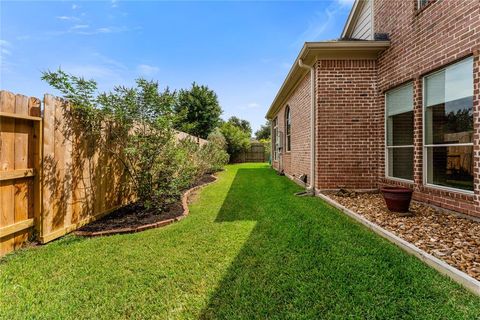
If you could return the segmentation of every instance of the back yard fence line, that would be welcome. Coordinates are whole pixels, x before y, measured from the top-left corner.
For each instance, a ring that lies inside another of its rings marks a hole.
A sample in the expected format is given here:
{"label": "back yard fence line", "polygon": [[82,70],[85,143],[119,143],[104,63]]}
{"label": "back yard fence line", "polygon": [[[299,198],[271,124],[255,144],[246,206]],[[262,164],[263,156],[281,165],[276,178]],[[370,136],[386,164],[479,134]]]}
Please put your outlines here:
{"label": "back yard fence line", "polygon": [[[42,115],[40,99],[0,90],[0,256],[19,248],[29,239],[37,239],[42,243],[46,243],[78,228],[104,215],[129,202],[132,198],[132,192],[121,182],[127,177],[119,161],[87,139],[83,128],[71,118],[69,105],[64,100],[48,94],[44,96]],[[206,141],[179,131],[176,138],[183,139],[190,138],[203,145]]]}
{"label": "back yard fence line", "polygon": [[232,163],[259,162],[264,162],[268,161],[265,146],[259,142],[252,142],[250,148],[246,151],[240,153],[234,156],[231,160]]}

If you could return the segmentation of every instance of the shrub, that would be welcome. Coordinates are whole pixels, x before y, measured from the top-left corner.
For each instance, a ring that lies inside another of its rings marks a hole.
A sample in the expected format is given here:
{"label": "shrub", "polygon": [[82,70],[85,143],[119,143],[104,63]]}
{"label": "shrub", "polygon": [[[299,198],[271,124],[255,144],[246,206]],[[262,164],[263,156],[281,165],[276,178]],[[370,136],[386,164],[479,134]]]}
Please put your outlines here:
{"label": "shrub", "polygon": [[263,145],[265,152],[265,158],[269,160],[270,163],[271,161],[271,139],[269,138],[267,139],[260,139],[259,142]]}
{"label": "shrub", "polygon": [[[86,139],[95,139],[98,148],[103,148],[122,163],[130,178],[128,182],[132,185],[139,203],[147,208],[154,207],[161,211],[168,205],[179,198],[182,191],[190,186],[203,173],[219,166],[218,155],[210,156],[209,151],[218,152],[214,147],[199,148],[197,144],[188,139],[177,141],[173,125],[175,118],[173,107],[175,103],[175,94],[166,89],[160,93],[157,82],[138,79],[135,87],[129,88],[121,86],[115,87],[113,91],[95,96],[96,82],[73,76],[59,70],[55,72],[45,72],[42,78],[59,91],[70,101],[73,120],[83,126]],[[210,159],[215,159],[213,164]]]}
{"label": "shrub", "polygon": [[220,131],[225,138],[227,146],[226,145],[226,150],[231,157],[236,155],[242,152],[247,150],[250,146],[250,135],[235,125],[229,122],[224,122],[220,128]]}
{"label": "shrub", "polygon": [[208,142],[200,148],[200,158],[204,160],[205,173],[212,173],[223,169],[224,165],[228,163],[229,159],[229,155],[226,151],[227,144],[225,138],[221,133],[218,128],[208,136]]}

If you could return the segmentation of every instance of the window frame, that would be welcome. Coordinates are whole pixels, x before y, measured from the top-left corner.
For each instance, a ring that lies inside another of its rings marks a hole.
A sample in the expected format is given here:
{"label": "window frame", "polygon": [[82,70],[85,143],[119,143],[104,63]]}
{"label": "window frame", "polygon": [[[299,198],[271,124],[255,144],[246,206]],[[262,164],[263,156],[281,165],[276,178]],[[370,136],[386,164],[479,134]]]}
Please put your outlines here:
{"label": "window frame", "polygon": [[[285,125],[285,151],[286,153],[290,153],[291,151],[291,108],[287,104],[285,111],[284,117]],[[288,118],[287,116],[288,114]]]}
{"label": "window frame", "polygon": [[[414,159],[412,159],[413,178],[412,180],[403,178],[395,177],[389,175],[389,149],[402,148],[412,148],[415,157],[415,145],[388,146],[388,116],[387,97],[387,93],[393,91],[400,89],[405,86],[412,85],[412,93],[414,93],[414,82],[411,80],[391,89],[385,91],[384,96],[384,142],[385,152],[384,156],[385,162],[385,178],[390,180],[402,182],[412,184],[414,183],[415,176],[415,172],[414,167],[415,169]],[[412,108],[413,113],[414,109],[415,100],[413,99]],[[415,114],[414,112],[413,127],[415,124]]]}
{"label": "window frame", "polygon": [[[424,186],[432,189],[436,189],[442,191],[458,193],[458,194],[473,195],[475,190],[471,190],[473,191],[463,189],[444,186],[428,183],[428,174],[427,172],[428,168],[427,149],[435,147],[448,147],[455,146],[459,147],[464,146],[474,146],[473,140],[471,143],[462,143],[454,144],[450,143],[444,144],[426,144],[426,125],[425,121],[426,105],[426,81],[427,77],[431,76],[438,73],[445,71],[449,67],[462,62],[468,59],[472,59],[472,56],[468,56],[463,58],[443,67],[438,70],[431,72],[422,76],[422,163],[422,180]],[[471,93],[474,95],[474,92]]]}
{"label": "window frame", "polygon": [[278,116],[274,118],[272,122],[272,137],[273,141],[272,145],[273,149],[273,161],[278,161],[278,147],[277,149],[278,143]]}

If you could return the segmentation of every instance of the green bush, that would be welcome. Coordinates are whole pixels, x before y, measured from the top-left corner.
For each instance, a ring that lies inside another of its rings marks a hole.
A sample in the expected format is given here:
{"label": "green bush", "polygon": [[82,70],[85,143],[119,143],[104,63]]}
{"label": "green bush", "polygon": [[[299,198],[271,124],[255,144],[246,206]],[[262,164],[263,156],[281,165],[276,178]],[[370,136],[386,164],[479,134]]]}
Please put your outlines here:
{"label": "green bush", "polygon": [[265,152],[265,158],[271,161],[271,139],[269,138],[267,139],[260,139],[259,142],[263,145]]}
{"label": "green bush", "polygon": [[247,150],[250,146],[250,137],[249,133],[244,131],[237,126],[229,122],[224,122],[220,128],[220,131],[225,138],[226,142],[226,150],[228,154],[232,157],[242,152]]}
{"label": "green bush", "polygon": [[208,142],[201,147],[200,152],[200,158],[203,159],[205,171],[205,173],[210,173],[218,171],[223,169],[224,165],[228,163],[229,159],[229,155],[226,150],[227,143],[225,137],[221,133],[218,128],[208,136]]}
{"label": "green bush", "polygon": [[131,185],[140,204],[148,208],[153,207],[161,211],[172,202],[177,201],[181,193],[205,173],[220,169],[225,162],[216,143],[209,143],[201,148],[193,141],[186,139],[178,141],[173,126],[176,120],[174,110],[176,95],[167,89],[160,93],[157,82],[138,79],[134,88],[118,86],[111,92],[95,95],[97,87],[95,82],[74,76],[59,70],[55,72],[45,72],[42,78],[59,91],[70,101],[73,121],[83,126],[86,139],[93,139],[96,143],[97,148],[103,148],[122,163],[130,178],[127,182]]}

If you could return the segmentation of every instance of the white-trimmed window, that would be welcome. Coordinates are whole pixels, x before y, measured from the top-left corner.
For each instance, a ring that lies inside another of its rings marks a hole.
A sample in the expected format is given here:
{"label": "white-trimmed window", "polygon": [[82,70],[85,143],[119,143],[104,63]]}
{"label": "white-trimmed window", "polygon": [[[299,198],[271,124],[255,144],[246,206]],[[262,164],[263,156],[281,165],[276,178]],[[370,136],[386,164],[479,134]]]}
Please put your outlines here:
{"label": "white-trimmed window", "polygon": [[285,112],[285,127],[286,137],[285,141],[286,145],[285,147],[287,152],[291,151],[291,116],[290,107],[287,105]]}
{"label": "white-trimmed window", "polygon": [[279,139],[278,134],[279,136],[278,127],[278,122],[277,118],[275,118],[272,123],[273,130],[272,131],[272,138],[273,154],[273,158],[274,160],[278,160],[278,153],[279,145],[278,147]]}
{"label": "white-trimmed window", "polygon": [[425,179],[427,184],[458,190],[473,191],[473,58],[471,57],[424,77],[424,157]]}
{"label": "white-trimmed window", "polygon": [[402,179],[412,181],[413,179],[413,130],[414,126],[413,109],[413,84],[410,83],[388,91],[385,96],[386,104],[386,173],[387,177]]}

